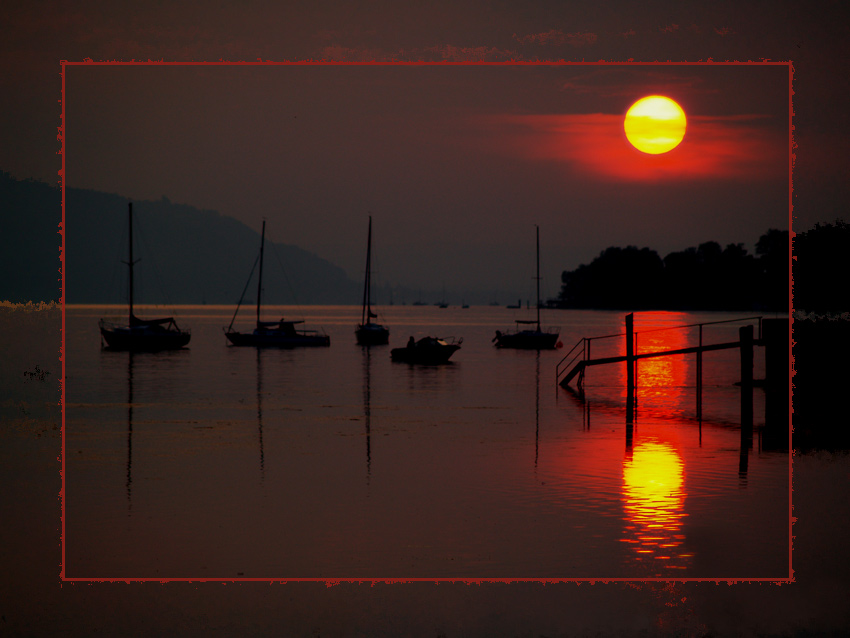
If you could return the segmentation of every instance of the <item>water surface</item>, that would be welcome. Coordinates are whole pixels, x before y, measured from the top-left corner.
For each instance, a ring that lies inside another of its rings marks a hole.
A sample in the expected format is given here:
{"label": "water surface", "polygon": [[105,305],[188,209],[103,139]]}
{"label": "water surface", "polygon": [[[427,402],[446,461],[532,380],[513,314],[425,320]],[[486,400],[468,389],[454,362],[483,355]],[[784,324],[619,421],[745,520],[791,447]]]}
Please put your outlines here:
{"label": "water surface", "polygon": [[[789,452],[763,446],[764,391],[755,389],[753,435],[741,427],[738,351],[704,354],[702,418],[697,420],[694,355],[644,360],[638,364],[637,406],[633,425],[627,425],[624,363],[588,369],[583,396],[555,387],[555,366],[580,337],[622,333],[622,312],[545,311],[543,323],[560,324],[563,349],[544,352],[498,350],[490,343],[495,331],[532,312],[493,307],[386,307],[381,318],[391,329],[390,346],[363,348],[355,344],[354,328],[361,314],[358,307],[270,307],[265,318],[301,318],[331,335],[331,348],[280,350],[229,347],[221,329],[230,323],[233,307],[198,306],[174,308],[181,326],[192,328],[190,348],[175,352],[129,354],[100,350],[97,318],[121,315],[120,307],[68,306],[66,318],[66,576],[93,578],[735,578],[786,578],[789,574]],[[637,313],[638,351],[692,346],[696,331],[648,331],[652,328],[744,317],[718,313]],[[464,337],[463,347],[447,366],[427,367],[390,362],[389,349],[425,335]],[[704,328],[706,342],[734,341],[739,323]],[[593,341],[593,357],[623,353],[623,337]],[[756,348],[755,377],[764,377],[763,353]],[[141,308],[137,313],[149,317],[163,311]]]}

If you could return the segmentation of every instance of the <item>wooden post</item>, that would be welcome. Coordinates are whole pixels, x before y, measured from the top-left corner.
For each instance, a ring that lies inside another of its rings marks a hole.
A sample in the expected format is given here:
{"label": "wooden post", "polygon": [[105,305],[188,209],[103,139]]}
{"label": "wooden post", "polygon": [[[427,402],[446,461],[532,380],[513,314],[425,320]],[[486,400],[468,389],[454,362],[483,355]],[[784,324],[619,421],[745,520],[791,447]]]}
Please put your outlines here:
{"label": "wooden post", "polygon": [[[633,312],[625,316],[626,327],[627,387],[627,424],[632,425],[634,418],[634,360],[633,337]],[[630,439],[630,431],[627,427],[627,435]]]}
{"label": "wooden post", "polygon": [[630,392],[632,391],[635,385],[634,382],[634,340],[633,317],[633,312],[625,316],[626,334],[626,346],[627,368],[627,386]]}
{"label": "wooden post", "polygon": [[790,323],[788,318],[763,319],[762,325],[763,329],[762,338],[765,353],[766,395],[764,446],[769,449],[787,450],[789,445],[788,434],[789,430],[790,354]]}
{"label": "wooden post", "polygon": [[740,349],[741,359],[741,386],[752,388],[753,382],[753,325],[747,325],[739,328]]}
{"label": "wooden post", "polygon": [[701,350],[703,343],[703,326],[699,325],[699,349],[696,354],[696,409],[698,422],[702,420],[702,403],[701,399],[702,385],[702,350]]}
{"label": "wooden post", "polygon": [[741,412],[742,444],[747,440],[752,445],[753,411],[753,325],[739,327],[741,366]]}

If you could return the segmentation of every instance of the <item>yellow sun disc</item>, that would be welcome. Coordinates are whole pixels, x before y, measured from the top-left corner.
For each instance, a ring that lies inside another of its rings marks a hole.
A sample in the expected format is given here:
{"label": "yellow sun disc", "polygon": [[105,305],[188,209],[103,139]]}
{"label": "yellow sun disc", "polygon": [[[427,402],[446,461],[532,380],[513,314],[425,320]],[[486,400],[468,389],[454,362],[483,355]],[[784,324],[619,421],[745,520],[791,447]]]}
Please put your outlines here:
{"label": "yellow sun disc", "polygon": [[672,99],[662,96],[653,95],[640,99],[631,106],[625,116],[624,128],[627,139],[637,149],[648,154],[658,154],[665,153],[678,146],[684,137],[686,128],[686,117],[682,108]]}

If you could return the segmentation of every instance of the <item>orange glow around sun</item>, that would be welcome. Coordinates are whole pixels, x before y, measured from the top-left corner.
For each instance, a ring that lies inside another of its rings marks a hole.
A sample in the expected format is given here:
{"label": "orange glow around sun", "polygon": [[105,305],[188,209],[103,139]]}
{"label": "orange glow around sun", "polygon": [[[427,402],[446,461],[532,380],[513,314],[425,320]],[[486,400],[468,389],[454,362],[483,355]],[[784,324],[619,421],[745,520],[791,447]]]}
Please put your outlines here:
{"label": "orange glow around sun", "polygon": [[654,95],[640,99],[631,106],[625,115],[624,128],[627,139],[633,146],[642,152],[654,155],[665,153],[670,151],[680,144],[684,137],[687,123],[685,114],[681,107],[673,100],[663,96]]}
{"label": "orange glow around sun", "polygon": [[690,115],[687,144],[679,144],[673,152],[653,154],[638,151],[625,139],[623,114],[589,113],[584,114],[528,115],[500,115],[478,121],[483,126],[493,150],[513,158],[519,157],[561,163],[569,166],[571,172],[608,181],[644,182],[702,179],[763,180],[788,179],[788,138],[773,134],[767,125],[768,119],[757,115],[715,116]]}

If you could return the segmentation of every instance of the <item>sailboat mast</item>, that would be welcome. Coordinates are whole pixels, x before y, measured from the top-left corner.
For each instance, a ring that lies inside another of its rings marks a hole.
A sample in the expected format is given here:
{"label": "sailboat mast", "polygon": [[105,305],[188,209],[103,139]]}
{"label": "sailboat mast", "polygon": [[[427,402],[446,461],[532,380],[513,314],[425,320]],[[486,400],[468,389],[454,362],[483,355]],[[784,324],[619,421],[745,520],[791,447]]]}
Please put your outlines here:
{"label": "sailboat mast", "polygon": [[132,202],[128,202],[129,232],[129,259],[128,263],[129,269],[129,313],[128,326],[132,326],[134,322],[134,310],[133,306],[134,302],[134,276],[133,269],[134,265],[133,256],[133,241],[132,206]]}
{"label": "sailboat mast", "polygon": [[539,226],[535,224],[536,228],[536,272],[537,294],[537,331],[540,332],[540,283],[539,266],[540,262],[539,257]]}
{"label": "sailboat mast", "polygon": [[371,268],[371,232],[372,218],[370,214],[369,218],[367,247],[366,270],[364,288],[364,292],[362,308],[361,325],[368,324],[367,317],[371,318]]}
{"label": "sailboat mast", "polygon": [[258,284],[257,301],[257,328],[260,329],[261,307],[262,281],[263,258],[264,246],[265,221],[263,219],[261,238],[259,278]]}

